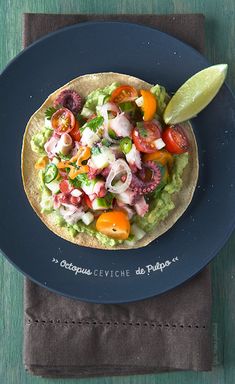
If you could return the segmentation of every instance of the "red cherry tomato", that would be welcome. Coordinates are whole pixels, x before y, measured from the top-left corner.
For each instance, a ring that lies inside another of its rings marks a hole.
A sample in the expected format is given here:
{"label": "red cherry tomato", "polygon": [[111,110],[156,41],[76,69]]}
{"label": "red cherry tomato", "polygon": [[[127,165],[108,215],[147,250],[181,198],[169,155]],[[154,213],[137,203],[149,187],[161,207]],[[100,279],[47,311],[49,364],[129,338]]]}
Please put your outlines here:
{"label": "red cherry tomato", "polygon": [[161,131],[160,122],[158,125],[157,121],[151,121],[149,122],[145,122],[137,123],[137,125],[134,129],[132,134],[132,138],[137,149],[141,152],[148,153],[152,153],[156,151],[156,146],[154,145],[154,141],[159,138],[161,137]]}
{"label": "red cherry tomato", "polygon": [[166,144],[165,149],[169,152],[175,154],[180,154],[188,151],[189,147],[188,139],[187,138],[181,126],[179,125],[173,125],[171,126],[167,126],[162,135],[163,140]]}
{"label": "red cherry tomato", "polygon": [[57,134],[61,135],[64,133],[68,133],[73,130],[75,126],[76,120],[75,122],[75,117],[71,111],[70,111],[66,108],[61,108],[55,112],[52,116],[51,119],[51,123],[53,128]]}
{"label": "red cherry tomato", "polygon": [[74,141],[78,141],[79,143],[81,136],[80,130],[79,128],[79,124],[77,120],[76,120],[74,128],[70,131],[70,135]]}
{"label": "red cherry tomato", "polygon": [[66,194],[70,193],[72,188],[71,187],[68,181],[69,180],[62,180],[59,185],[60,191],[65,194]]}
{"label": "red cherry tomato", "polygon": [[84,196],[83,196],[85,204],[91,209],[92,209],[92,203],[88,195],[84,194]]}
{"label": "red cherry tomato", "polygon": [[122,85],[117,88],[112,92],[110,101],[115,103],[118,104],[129,101],[132,101],[138,98],[138,91],[133,87],[126,85]]}

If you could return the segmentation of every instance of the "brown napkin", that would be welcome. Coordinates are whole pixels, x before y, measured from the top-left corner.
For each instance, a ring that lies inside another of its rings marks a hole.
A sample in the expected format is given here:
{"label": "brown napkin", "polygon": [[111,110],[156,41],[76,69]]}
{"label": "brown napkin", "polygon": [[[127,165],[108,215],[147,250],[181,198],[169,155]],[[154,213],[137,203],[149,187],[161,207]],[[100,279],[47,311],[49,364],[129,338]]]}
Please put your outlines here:
{"label": "brown napkin", "polygon": [[[207,268],[192,280],[173,290],[160,296],[140,302],[120,305],[105,305],[85,303],[60,296],[25,279],[25,295],[24,360],[25,368],[32,374],[51,377],[83,377],[105,375],[116,375],[139,374],[178,370],[211,370],[211,345],[210,332],[211,298],[210,272]],[[204,17],[198,14],[190,15],[62,15],[27,14],[24,17],[24,46],[28,45],[43,35],[64,26],[88,20],[121,20],[145,24],[160,29],[180,38],[199,50],[203,51],[204,37]]]}

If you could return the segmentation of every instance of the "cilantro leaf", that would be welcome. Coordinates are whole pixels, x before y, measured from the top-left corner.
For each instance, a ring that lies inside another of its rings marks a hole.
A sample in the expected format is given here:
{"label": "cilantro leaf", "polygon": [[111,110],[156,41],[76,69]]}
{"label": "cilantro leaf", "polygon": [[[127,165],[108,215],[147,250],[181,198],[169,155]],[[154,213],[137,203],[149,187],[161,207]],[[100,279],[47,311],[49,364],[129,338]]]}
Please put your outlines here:
{"label": "cilantro leaf", "polygon": [[50,120],[53,114],[59,109],[63,107],[63,105],[59,104],[55,107],[48,107],[45,112],[45,117],[48,119],[46,120]]}
{"label": "cilantro leaf", "polygon": [[75,179],[71,179],[69,180],[72,185],[76,188],[80,188],[82,184],[85,184],[86,185],[90,183],[90,181],[87,176],[87,174],[80,174],[78,175],[77,175]]}
{"label": "cilantro leaf", "polygon": [[45,112],[45,117],[48,119],[46,120],[50,120],[53,114],[56,112],[57,108],[52,107],[48,107],[50,108],[47,108]]}
{"label": "cilantro leaf", "polygon": [[104,120],[105,119],[101,116],[98,116],[94,118],[82,126],[80,129],[82,132],[86,129],[85,128],[89,127],[93,132],[96,132],[99,127],[103,124]]}
{"label": "cilantro leaf", "polygon": [[69,155],[65,155],[61,153],[63,152],[60,152],[58,153],[60,158],[64,160],[68,160],[72,157]]}

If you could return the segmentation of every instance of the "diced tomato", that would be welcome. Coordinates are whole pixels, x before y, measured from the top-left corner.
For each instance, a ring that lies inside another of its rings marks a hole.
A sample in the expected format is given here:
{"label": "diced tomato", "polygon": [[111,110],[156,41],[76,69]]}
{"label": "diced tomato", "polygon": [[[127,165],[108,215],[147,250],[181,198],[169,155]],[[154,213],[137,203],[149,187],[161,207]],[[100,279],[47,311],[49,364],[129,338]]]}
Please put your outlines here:
{"label": "diced tomato", "polygon": [[154,144],[155,140],[160,138],[161,136],[161,128],[160,123],[157,123],[157,121],[151,121],[147,122],[148,121],[145,122],[137,123],[137,125],[134,129],[132,133],[132,138],[136,147],[138,151],[146,153],[152,153],[156,151],[156,147]]}
{"label": "diced tomato", "polygon": [[128,238],[130,233],[130,223],[127,214],[121,211],[112,211],[110,212],[106,212],[101,214],[97,220],[96,225],[96,229],[100,232],[110,237],[115,239],[124,240]]}
{"label": "diced tomato", "polygon": [[81,197],[70,196],[69,201],[70,199],[70,203],[74,205],[78,205],[81,201]]}
{"label": "diced tomato", "polygon": [[171,153],[176,154],[180,154],[188,151],[189,147],[189,143],[186,135],[183,130],[183,128],[179,125],[170,125],[172,126],[167,126],[165,130],[163,132],[162,136],[165,143],[166,144],[165,149]]}
{"label": "diced tomato", "polygon": [[70,131],[70,135],[74,141],[78,141],[79,143],[81,136],[80,130],[79,128],[79,124],[77,120],[76,120],[74,128]]}
{"label": "diced tomato", "polygon": [[92,203],[88,195],[84,194],[84,198],[83,196],[85,204],[89,207],[88,208],[92,209]]}
{"label": "diced tomato", "polygon": [[68,194],[64,194],[62,193],[57,195],[58,197],[58,201],[63,204],[63,203],[68,204],[70,203],[70,200]]}
{"label": "diced tomato", "polygon": [[61,192],[66,194],[70,193],[72,189],[68,181],[69,180],[62,180],[59,185]]}
{"label": "diced tomato", "polygon": [[138,98],[138,91],[133,87],[126,85],[122,85],[117,88],[112,92],[110,101],[115,103],[118,104],[129,101],[132,101]]}
{"label": "diced tomato", "polygon": [[66,108],[61,108],[55,112],[52,116],[51,119],[51,123],[53,128],[57,134],[61,135],[64,133],[68,133],[74,129],[75,125],[75,117],[71,111]]}

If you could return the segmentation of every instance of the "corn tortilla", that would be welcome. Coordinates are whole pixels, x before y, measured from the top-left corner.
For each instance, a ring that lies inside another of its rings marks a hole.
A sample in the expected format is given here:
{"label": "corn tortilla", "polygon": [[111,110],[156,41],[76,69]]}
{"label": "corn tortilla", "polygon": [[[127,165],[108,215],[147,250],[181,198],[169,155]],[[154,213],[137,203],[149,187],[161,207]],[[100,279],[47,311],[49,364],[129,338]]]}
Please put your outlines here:
{"label": "corn tortilla", "polygon": [[103,245],[93,236],[83,233],[78,233],[75,238],[71,235],[66,227],[60,227],[55,225],[52,215],[41,213],[40,201],[41,199],[41,193],[38,186],[38,172],[34,166],[39,156],[32,151],[30,143],[32,136],[39,132],[44,125],[45,111],[48,107],[52,106],[55,99],[62,90],[67,89],[75,90],[84,98],[91,92],[98,88],[102,88],[114,82],[131,85],[139,89],[150,89],[152,85],[135,77],[123,74],[109,72],[103,73],[90,74],[78,77],[72,80],[51,94],[37,111],[31,117],[26,127],[23,139],[22,156],[22,161],[21,165],[24,188],[29,201],[33,209],[47,227],[57,235],[66,240],[79,245],[92,248],[117,250],[120,249],[126,249],[139,248],[147,245],[171,228],[185,211],[190,203],[194,193],[197,182],[199,169],[197,144],[193,130],[189,123],[185,123],[185,130],[190,143],[189,163],[184,170],[183,175],[183,184],[180,191],[172,195],[172,199],[175,205],[174,209],[170,211],[166,219],[158,223],[156,227],[153,231],[146,234],[142,239],[138,241],[132,246],[122,244],[112,247]]}

